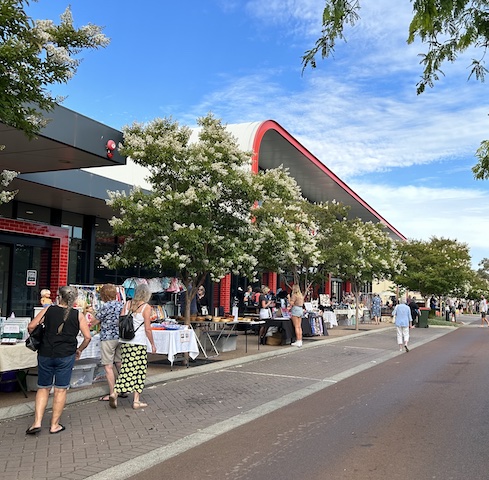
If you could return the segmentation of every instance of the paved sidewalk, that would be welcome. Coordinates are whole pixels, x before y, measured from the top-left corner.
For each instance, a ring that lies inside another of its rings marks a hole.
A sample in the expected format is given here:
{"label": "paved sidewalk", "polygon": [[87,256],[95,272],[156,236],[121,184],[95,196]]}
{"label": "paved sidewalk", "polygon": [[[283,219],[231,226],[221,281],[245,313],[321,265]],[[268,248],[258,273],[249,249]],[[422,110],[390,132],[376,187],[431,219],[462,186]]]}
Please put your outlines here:
{"label": "paved sidewalk", "polygon": [[[393,326],[389,326],[349,335],[306,342],[303,348],[288,347],[206,365],[151,376],[142,398],[150,404],[145,410],[132,410],[129,400],[119,399],[119,407],[114,411],[107,403],[91,399],[67,406],[62,417],[66,430],[58,435],[50,435],[48,429],[48,411],[42,432],[35,436],[24,435],[32,420],[31,416],[7,419],[0,422],[0,475],[3,480],[58,479],[123,479],[222,433],[329,386],[345,378],[396,356],[407,355],[398,351]],[[411,329],[411,347],[416,348],[456,329],[450,328]]]}

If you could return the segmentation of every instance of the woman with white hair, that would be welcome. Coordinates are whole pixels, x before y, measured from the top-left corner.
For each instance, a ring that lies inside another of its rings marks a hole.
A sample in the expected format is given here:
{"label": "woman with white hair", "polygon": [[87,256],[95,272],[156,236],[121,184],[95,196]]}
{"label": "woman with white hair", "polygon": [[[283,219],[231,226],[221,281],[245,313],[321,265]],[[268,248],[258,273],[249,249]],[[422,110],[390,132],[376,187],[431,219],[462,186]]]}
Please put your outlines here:
{"label": "woman with white hair", "polygon": [[132,340],[128,340],[118,339],[122,343],[121,350],[121,369],[114,388],[114,393],[109,396],[109,405],[113,408],[117,408],[117,398],[120,393],[133,392],[133,409],[139,409],[147,407],[147,403],[140,401],[140,395],[143,390],[145,382],[147,370],[147,341],[149,341],[153,353],[157,353],[152,333],[150,317],[151,313],[151,308],[147,303],[151,297],[151,292],[147,284],[141,284],[136,287],[134,295],[132,300],[127,302],[121,313],[122,316],[132,311],[135,336]]}
{"label": "woman with white hair", "polygon": [[400,303],[396,305],[392,314],[395,319],[395,323],[397,331],[397,342],[399,346],[399,349],[402,353],[403,349],[403,344],[406,352],[409,352],[408,341],[409,343],[409,330],[412,326],[412,320],[411,311],[410,307],[406,303],[406,299],[400,299]]}

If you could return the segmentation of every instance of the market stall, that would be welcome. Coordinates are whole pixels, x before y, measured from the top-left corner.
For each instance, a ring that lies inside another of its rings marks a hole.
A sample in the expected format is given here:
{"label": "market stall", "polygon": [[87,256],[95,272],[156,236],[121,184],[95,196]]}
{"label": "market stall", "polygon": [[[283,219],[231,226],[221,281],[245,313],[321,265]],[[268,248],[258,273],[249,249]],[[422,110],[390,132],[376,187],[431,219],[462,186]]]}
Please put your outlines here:
{"label": "market stall", "polygon": [[[268,328],[273,327],[278,328],[278,331],[282,333],[282,340],[281,345],[291,344],[295,339],[295,332],[290,318],[271,318],[269,319],[265,319],[265,331],[268,331]],[[310,322],[308,317],[303,317],[301,322],[303,336],[312,336],[312,331]]]}
{"label": "market stall", "polygon": [[[152,332],[157,354],[165,354],[173,367],[175,356],[179,353],[189,353],[190,358],[194,359],[199,355],[199,350],[195,333],[192,329],[182,328],[172,330],[167,329],[165,330],[153,329]],[[151,346],[148,341],[148,352],[152,353]]]}

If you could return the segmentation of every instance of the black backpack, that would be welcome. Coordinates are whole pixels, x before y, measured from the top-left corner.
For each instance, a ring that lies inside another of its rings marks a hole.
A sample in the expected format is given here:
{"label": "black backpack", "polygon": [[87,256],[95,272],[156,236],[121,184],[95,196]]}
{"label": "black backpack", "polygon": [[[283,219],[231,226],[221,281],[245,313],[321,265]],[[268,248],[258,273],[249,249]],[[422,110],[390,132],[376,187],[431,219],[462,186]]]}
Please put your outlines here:
{"label": "black backpack", "polygon": [[136,332],[141,326],[144,322],[136,329],[134,329],[133,312],[129,310],[127,314],[119,316],[119,338],[123,340],[132,340],[135,336]]}

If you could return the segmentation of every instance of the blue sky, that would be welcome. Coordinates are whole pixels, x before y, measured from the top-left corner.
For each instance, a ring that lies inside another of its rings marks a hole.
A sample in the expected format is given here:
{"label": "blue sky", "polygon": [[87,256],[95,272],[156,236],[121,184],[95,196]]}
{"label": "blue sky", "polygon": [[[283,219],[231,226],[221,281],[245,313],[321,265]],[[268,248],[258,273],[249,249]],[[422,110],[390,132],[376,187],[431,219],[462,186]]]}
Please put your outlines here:
{"label": "blue sky", "polygon": [[[476,162],[474,154],[482,139],[489,139],[489,110],[483,101],[486,85],[468,79],[470,59],[477,55],[470,51],[455,63],[444,67],[445,77],[421,96],[416,96],[416,84],[421,74],[418,54],[426,50],[420,43],[406,45],[407,31],[412,14],[410,0],[394,2],[390,0],[362,1],[361,20],[354,28],[346,31],[348,44],[338,44],[334,58],[318,62],[318,69],[301,72],[301,56],[319,36],[323,0],[147,0],[138,4],[109,0],[70,0],[76,26],[92,23],[102,26],[111,43],[106,49],[84,53],[77,75],[67,84],[52,89],[54,93],[66,96],[63,105],[116,128],[132,123],[170,116],[184,124],[194,126],[196,118],[211,112],[228,124],[273,119],[288,131],[403,234],[409,238],[428,239],[432,236],[441,236],[469,243],[474,268],[482,258],[489,257],[489,181],[474,181],[471,168]],[[57,20],[68,4],[66,0],[40,0],[30,6],[31,17]]]}

